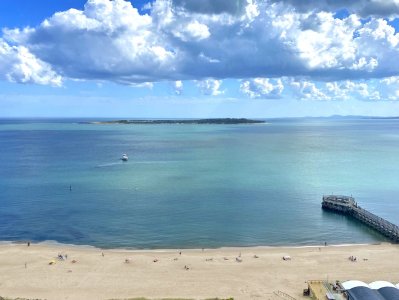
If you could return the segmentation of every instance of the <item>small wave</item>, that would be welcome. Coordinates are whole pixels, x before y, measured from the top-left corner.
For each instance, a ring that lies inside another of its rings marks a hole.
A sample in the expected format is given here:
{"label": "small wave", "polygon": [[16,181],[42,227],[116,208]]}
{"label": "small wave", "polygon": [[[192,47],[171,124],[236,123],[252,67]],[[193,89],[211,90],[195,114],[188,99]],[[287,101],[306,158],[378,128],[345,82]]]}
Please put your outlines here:
{"label": "small wave", "polygon": [[92,245],[82,244],[76,244],[59,242],[54,240],[46,240],[42,241],[36,243],[39,245],[49,246],[62,247],[66,247],[86,249],[97,249],[97,247]]}

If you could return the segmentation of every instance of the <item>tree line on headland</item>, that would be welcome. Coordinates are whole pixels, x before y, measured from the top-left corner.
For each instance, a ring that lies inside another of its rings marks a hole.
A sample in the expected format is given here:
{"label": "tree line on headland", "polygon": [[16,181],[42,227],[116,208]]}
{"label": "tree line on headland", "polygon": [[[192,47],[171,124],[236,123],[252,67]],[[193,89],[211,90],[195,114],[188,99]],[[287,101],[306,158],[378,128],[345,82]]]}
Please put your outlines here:
{"label": "tree line on headland", "polygon": [[265,121],[242,118],[209,118],[207,119],[157,119],[135,120],[122,120],[104,121],[90,122],[90,124],[246,124],[265,123]]}

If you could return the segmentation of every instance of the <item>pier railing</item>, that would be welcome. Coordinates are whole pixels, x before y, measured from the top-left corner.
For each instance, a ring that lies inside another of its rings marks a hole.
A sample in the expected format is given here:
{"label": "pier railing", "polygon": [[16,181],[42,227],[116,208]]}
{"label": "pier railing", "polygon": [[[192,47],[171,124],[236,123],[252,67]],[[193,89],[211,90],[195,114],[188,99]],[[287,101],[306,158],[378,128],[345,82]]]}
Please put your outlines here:
{"label": "pier railing", "polygon": [[352,216],[380,232],[386,236],[399,243],[399,227],[396,225],[370,212],[360,207],[354,207],[352,212]]}
{"label": "pier railing", "polygon": [[339,196],[339,201],[336,195],[331,195],[329,196],[323,196],[322,206],[324,210],[325,209],[334,211],[351,216],[374,229],[390,239],[395,242],[399,242],[399,227],[396,225],[366,210],[358,206],[352,197]]}

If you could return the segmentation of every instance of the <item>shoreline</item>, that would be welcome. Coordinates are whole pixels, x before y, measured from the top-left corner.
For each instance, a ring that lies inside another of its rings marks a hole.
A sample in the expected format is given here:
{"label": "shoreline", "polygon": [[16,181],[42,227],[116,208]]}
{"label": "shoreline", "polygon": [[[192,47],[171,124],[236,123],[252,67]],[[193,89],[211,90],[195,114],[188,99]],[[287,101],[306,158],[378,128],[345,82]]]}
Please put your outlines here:
{"label": "shoreline", "polygon": [[[162,252],[185,251],[202,251],[202,249],[211,250],[228,250],[263,249],[291,249],[314,248],[327,247],[323,244],[317,245],[285,245],[260,245],[238,246],[230,246],[195,248],[145,248],[123,247],[112,247],[108,248],[102,247],[98,247],[93,245],[85,244],[74,244],[58,242],[58,241],[49,240],[38,242],[26,240],[21,241],[0,241],[0,247],[3,245],[27,245],[28,241],[32,245],[41,245],[51,247],[62,247],[82,249],[90,250],[109,251],[144,252]],[[380,241],[382,242],[368,243],[353,243],[327,244],[328,247],[341,247],[362,246],[366,246],[388,244],[395,244],[388,241]]]}
{"label": "shoreline", "polygon": [[[397,284],[399,280],[399,245],[390,243],[351,245],[346,244],[321,246],[279,247],[262,246],[254,247],[231,247],[212,249],[173,249],[151,250],[105,249],[59,244],[31,243],[29,247],[21,243],[0,243],[0,296],[12,298],[47,299],[127,299],[137,297],[145,297],[149,299],[177,298],[182,299],[208,299],[218,297],[224,299],[231,297],[235,299],[275,299],[273,292],[278,290],[286,293],[297,299],[303,299],[302,292],[308,280],[324,280],[328,278],[331,282],[356,279],[368,283],[378,280],[385,280]],[[352,255],[358,258],[356,263],[347,259]],[[67,259],[57,259],[58,255],[67,256]],[[289,260],[283,260],[283,256],[290,256]]]}

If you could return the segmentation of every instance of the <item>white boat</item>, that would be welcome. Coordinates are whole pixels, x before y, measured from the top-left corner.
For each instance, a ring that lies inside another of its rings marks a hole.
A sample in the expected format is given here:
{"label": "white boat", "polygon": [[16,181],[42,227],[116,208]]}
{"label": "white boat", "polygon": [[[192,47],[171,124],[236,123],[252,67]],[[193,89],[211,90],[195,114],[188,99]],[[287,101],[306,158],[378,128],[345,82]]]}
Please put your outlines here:
{"label": "white boat", "polygon": [[122,161],[128,161],[128,157],[127,154],[123,154],[121,158]]}

